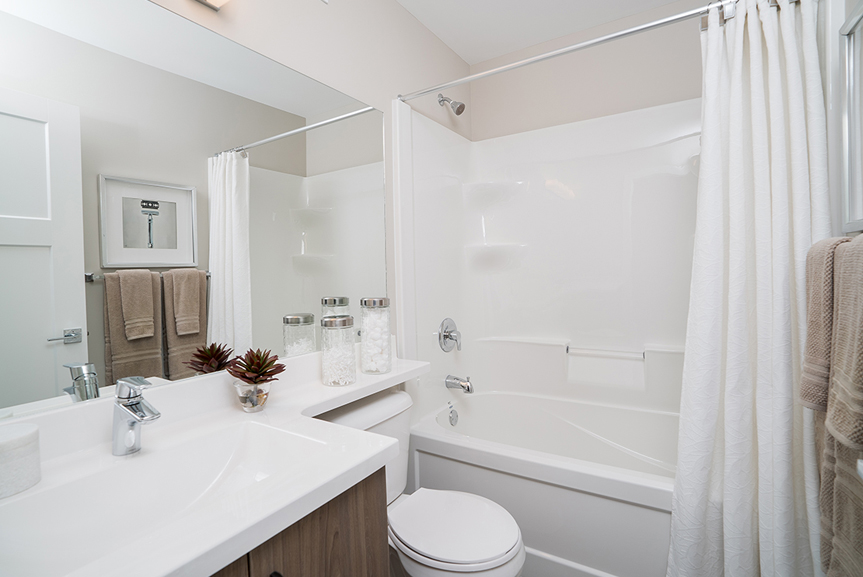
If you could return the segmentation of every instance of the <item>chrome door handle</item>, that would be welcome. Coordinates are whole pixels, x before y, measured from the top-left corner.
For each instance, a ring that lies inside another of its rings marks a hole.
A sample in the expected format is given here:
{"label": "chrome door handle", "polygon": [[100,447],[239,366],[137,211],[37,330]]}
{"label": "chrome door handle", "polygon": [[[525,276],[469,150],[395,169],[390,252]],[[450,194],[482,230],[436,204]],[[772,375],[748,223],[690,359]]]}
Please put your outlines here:
{"label": "chrome door handle", "polygon": [[70,329],[64,329],[63,336],[51,338],[47,339],[48,342],[59,341],[63,341],[63,344],[67,344],[82,343],[82,328],[72,328]]}

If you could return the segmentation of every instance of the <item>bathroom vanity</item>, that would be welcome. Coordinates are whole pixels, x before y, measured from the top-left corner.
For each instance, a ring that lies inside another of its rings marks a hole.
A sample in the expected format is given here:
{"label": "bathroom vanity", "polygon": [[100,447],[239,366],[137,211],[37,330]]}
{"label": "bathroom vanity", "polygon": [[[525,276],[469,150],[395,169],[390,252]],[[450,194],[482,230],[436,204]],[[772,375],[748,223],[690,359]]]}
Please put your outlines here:
{"label": "bathroom vanity", "polygon": [[271,577],[275,572],[285,577],[327,577],[333,575],[387,575],[388,569],[386,490],[384,470],[381,469],[218,572],[212,577]]}
{"label": "bathroom vanity", "polygon": [[114,399],[105,397],[10,421],[38,424],[43,479],[30,489],[0,501],[0,566],[5,574],[25,577],[131,575],[154,577],[162,576],[295,575],[298,562],[304,575],[359,574],[379,574],[378,565],[386,563],[386,498],[383,467],[399,453],[397,440],[312,418],[325,412],[389,388],[428,372],[428,363],[395,359],[392,372],[382,375],[359,375],[356,384],[340,388],[322,386],[320,379],[320,352],[282,360],[287,369],[273,385],[265,410],[247,415],[238,405],[230,376],[222,372],[171,383],[157,380],[144,396],[163,416],[142,429],[142,451],[122,458],[111,455],[111,422]]}

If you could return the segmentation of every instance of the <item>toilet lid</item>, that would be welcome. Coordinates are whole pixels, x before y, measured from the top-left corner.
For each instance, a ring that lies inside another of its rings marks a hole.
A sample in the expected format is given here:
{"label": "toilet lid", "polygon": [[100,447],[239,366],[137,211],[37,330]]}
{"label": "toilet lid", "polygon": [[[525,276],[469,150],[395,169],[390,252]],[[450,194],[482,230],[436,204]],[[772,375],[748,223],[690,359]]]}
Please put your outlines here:
{"label": "toilet lid", "polygon": [[482,563],[502,557],[518,543],[519,529],[514,519],[504,508],[490,500],[473,494],[453,491],[440,491],[421,488],[406,499],[388,514],[390,528],[400,541],[421,555],[444,563],[465,564]]}

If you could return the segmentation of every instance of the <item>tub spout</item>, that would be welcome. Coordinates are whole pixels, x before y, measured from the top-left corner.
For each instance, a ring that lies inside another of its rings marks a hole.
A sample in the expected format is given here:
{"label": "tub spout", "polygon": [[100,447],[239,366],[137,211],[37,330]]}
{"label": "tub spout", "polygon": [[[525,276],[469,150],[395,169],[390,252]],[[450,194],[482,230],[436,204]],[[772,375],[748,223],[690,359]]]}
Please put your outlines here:
{"label": "tub spout", "polygon": [[452,375],[448,375],[445,380],[446,387],[452,389],[459,389],[468,394],[473,393],[473,388],[469,376],[465,379]]}

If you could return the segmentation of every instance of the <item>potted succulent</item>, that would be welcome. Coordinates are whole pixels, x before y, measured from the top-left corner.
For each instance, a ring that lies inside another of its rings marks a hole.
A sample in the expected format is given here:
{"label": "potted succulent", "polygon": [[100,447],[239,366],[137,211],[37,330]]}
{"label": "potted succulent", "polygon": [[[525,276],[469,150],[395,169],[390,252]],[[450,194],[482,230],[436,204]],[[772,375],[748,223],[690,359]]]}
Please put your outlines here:
{"label": "potted succulent", "polygon": [[210,345],[198,348],[192,356],[190,361],[183,363],[187,366],[196,371],[196,374],[208,374],[226,369],[231,362],[230,357],[234,350],[223,344],[211,343]]}
{"label": "potted succulent", "polygon": [[249,412],[256,412],[261,410],[268,397],[271,382],[276,380],[276,376],[285,370],[285,366],[276,362],[279,358],[275,355],[271,355],[271,350],[255,350],[249,349],[244,356],[234,358],[225,370],[237,379],[234,384],[244,411]]}

